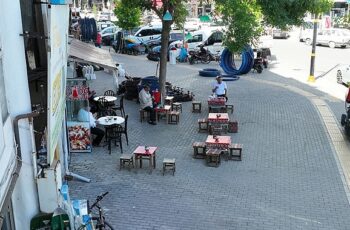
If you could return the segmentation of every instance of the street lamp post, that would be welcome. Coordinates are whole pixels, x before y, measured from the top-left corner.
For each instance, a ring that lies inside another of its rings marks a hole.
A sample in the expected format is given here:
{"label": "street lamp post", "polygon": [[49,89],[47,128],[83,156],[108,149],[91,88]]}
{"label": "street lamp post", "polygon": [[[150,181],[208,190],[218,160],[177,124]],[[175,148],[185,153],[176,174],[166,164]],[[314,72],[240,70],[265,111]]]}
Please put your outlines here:
{"label": "street lamp post", "polygon": [[318,20],[316,14],[314,16],[314,20],[313,27],[314,25],[313,31],[313,35],[312,48],[311,57],[310,72],[309,79],[308,77],[308,82],[315,82],[315,78],[314,74],[315,70],[315,64],[316,48],[317,30],[318,24]]}

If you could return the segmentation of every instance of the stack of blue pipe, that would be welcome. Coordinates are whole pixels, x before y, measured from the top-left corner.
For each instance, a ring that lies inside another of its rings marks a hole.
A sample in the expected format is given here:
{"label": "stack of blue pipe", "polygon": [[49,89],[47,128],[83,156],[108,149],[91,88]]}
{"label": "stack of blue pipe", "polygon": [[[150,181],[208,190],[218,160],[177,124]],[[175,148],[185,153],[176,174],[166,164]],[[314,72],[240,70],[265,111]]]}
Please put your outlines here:
{"label": "stack of blue pipe", "polygon": [[231,52],[226,48],[225,48],[223,52],[222,52],[220,65],[226,74],[234,76],[248,73],[252,68],[254,63],[254,54],[252,48],[248,45],[242,53],[242,63],[238,70],[234,62],[234,58]]}

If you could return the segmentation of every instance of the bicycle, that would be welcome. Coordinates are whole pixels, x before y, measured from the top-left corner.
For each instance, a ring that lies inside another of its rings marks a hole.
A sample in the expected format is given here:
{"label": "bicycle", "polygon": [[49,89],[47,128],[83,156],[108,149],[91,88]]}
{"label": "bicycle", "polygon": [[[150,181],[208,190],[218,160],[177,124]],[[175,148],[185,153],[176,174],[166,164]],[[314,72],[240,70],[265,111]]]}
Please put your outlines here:
{"label": "bicycle", "polygon": [[114,228],[106,221],[104,216],[102,206],[101,208],[100,201],[110,192],[106,192],[101,195],[97,196],[97,197],[94,203],[93,203],[90,207],[88,202],[88,211],[91,215],[93,208],[97,208],[98,210],[98,216],[92,216],[90,220],[86,221],[88,222],[84,224],[77,229],[79,230],[88,229],[90,228],[84,228],[87,227],[91,224],[95,226],[95,229],[100,230],[114,230]]}

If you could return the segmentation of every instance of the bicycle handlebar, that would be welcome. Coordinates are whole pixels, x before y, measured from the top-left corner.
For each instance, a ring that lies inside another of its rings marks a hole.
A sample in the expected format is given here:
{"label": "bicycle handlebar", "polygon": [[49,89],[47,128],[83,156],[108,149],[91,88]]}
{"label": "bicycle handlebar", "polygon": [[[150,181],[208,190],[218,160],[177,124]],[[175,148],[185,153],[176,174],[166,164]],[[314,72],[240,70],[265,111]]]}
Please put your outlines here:
{"label": "bicycle handlebar", "polygon": [[90,209],[90,210],[96,206],[97,206],[97,205],[104,197],[105,196],[110,192],[106,192],[98,196],[97,197],[95,201],[91,206],[89,209]]}

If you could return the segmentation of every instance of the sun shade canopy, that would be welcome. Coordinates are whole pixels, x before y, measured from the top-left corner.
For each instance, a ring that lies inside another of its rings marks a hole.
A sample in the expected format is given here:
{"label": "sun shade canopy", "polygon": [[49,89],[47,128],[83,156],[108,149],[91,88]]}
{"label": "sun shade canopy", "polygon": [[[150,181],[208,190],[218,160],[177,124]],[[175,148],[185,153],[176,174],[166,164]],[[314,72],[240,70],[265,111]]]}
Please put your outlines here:
{"label": "sun shade canopy", "polygon": [[117,64],[113,59],[110,53],[104,49],[98,48],[90,44],[82,42],[76,39],[72,39],[69,43],[69,58],[70,60],[89,64],[95,64],[103,67],[104,68],[112,70],[116,70],[117,68]]}

